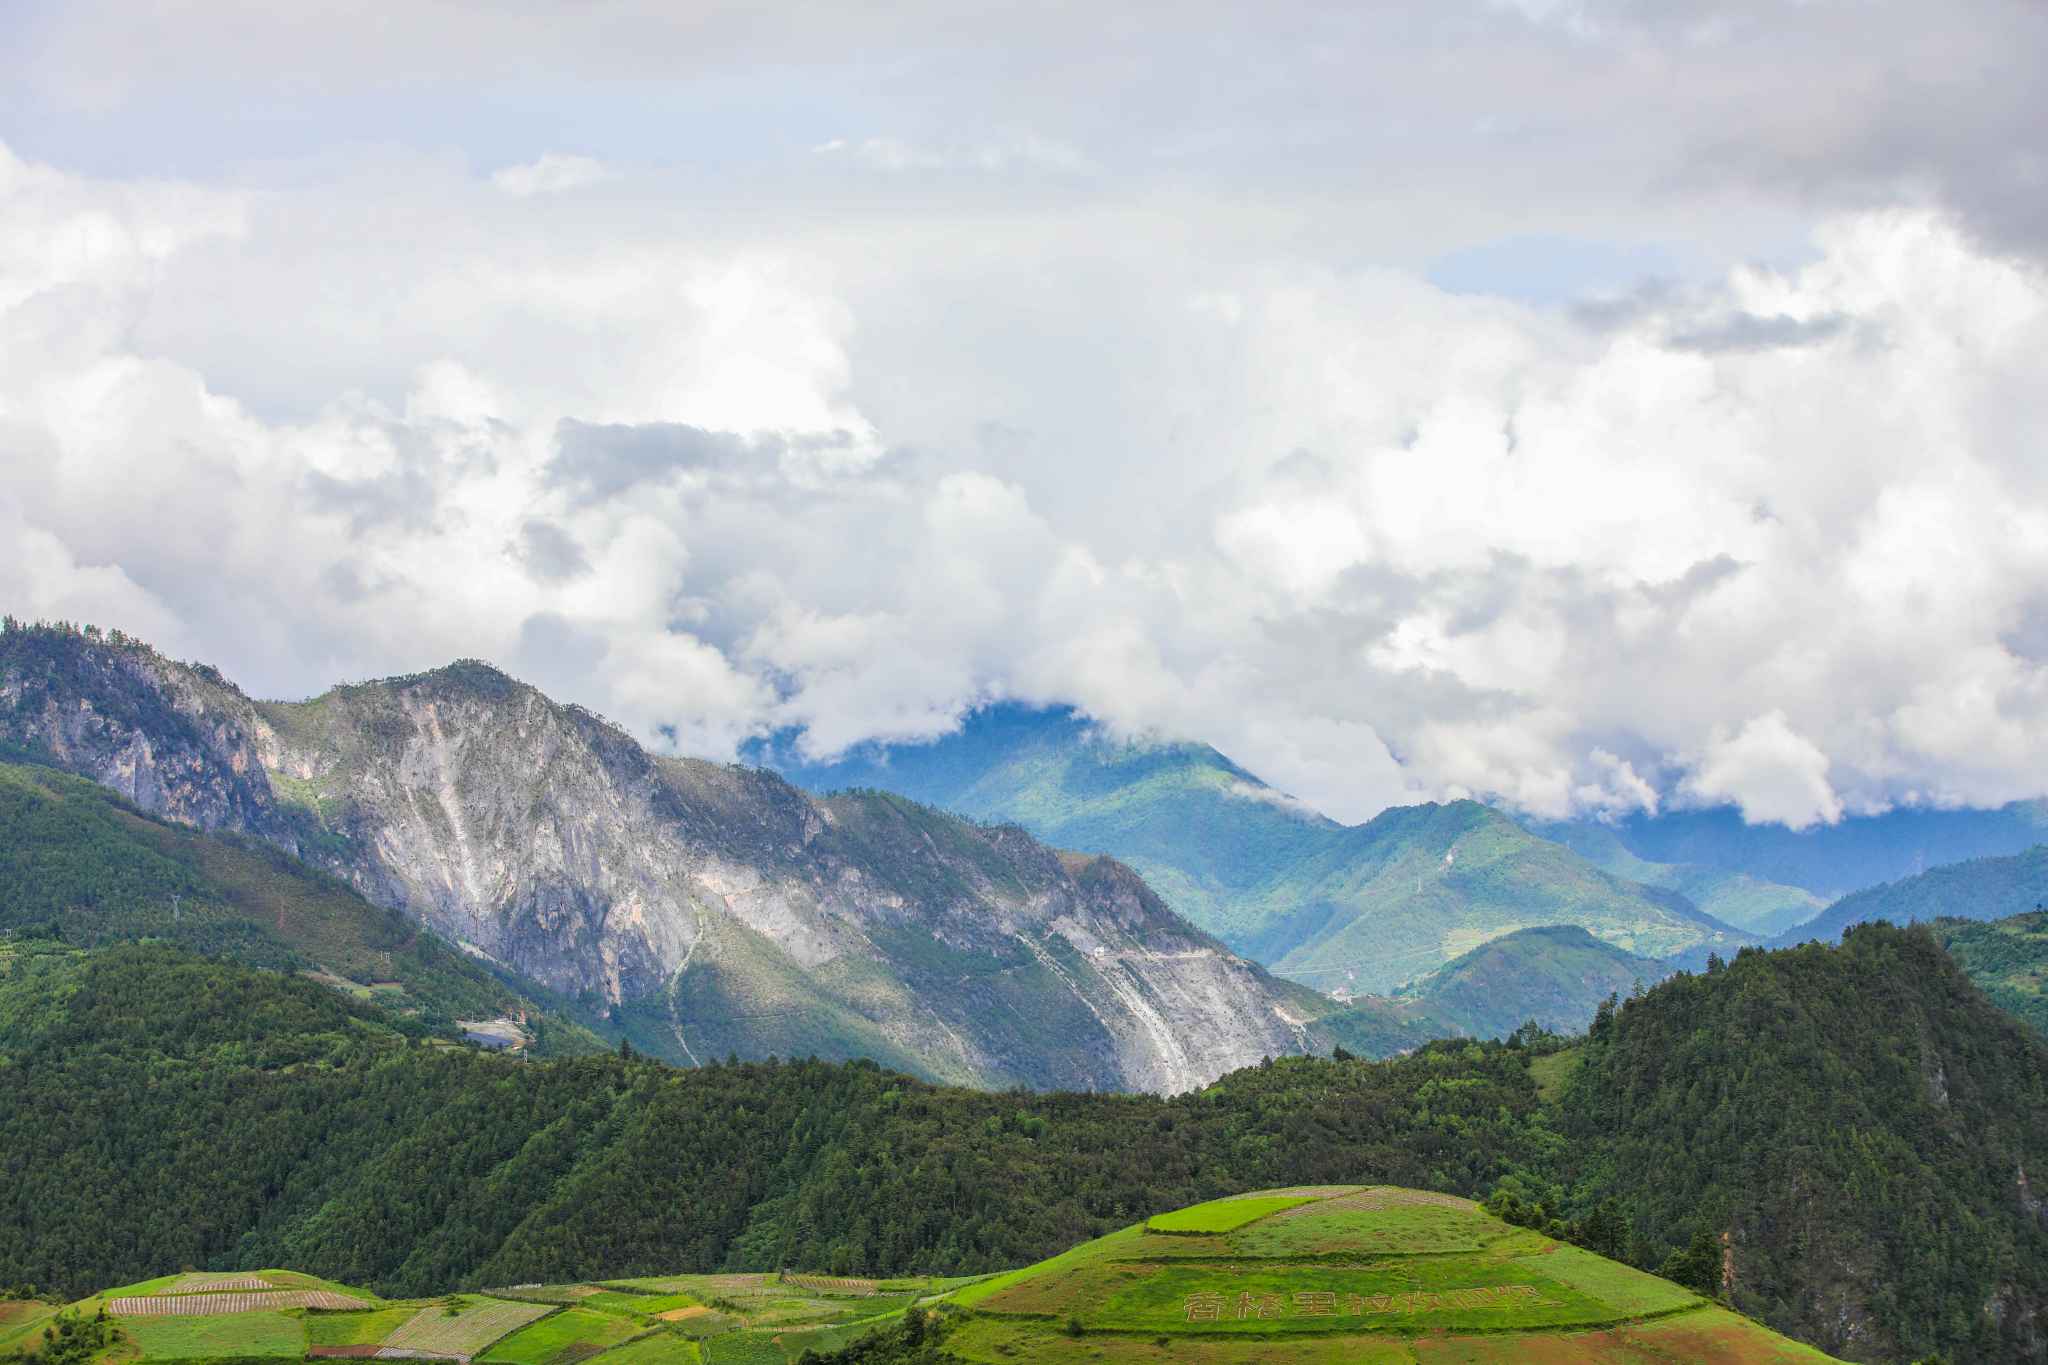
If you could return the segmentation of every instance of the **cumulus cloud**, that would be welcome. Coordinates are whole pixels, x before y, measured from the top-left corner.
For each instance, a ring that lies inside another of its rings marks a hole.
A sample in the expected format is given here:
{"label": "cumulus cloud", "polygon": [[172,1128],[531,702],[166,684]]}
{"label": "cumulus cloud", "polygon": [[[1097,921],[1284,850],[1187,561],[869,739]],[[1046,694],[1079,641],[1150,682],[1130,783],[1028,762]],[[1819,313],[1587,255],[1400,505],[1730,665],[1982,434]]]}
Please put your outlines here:
{"label": "cumulus cloud", "polygon": [[593,158],[548,152],[530,164],[508,166],[491,173],[491,184],[511,198],[524,198],[539,194],[554,193],[610,179],[614,175],[601,162]]}
{"label": "cumulus cloud", "polygon": [[[304,696],[334,682],[486,656],[671,748],[723,757],[763,731],[800,727],[809,752],[944,734],[970,707],[1001,698],[1076,704],[1110,730],[1200,737],[1320,811],[1356,821],[1391,803],[1473,793],[1554,817],[1725,802],[1797,828],[1898,802],[1985,803],[2039,793],[2048,753],[2047,279],[2028,252],[2045,239],[2001,186],[2032,151],[2010,53],[2035,19],[2008,7],[1794,5],[1478,4],[1455,42],[1418,10],[1305,8],[1253,32],[1221,10],[1207,39],[1077,6],[1068,27],[1017,11],[876,7],[857,32],[817,9],[596,6],[570,34],[538,6],[462,45],[475,12],[443,0],[392,11],[411,41],[334,45],[281,62],[328,91],[411,89],[403,53],[433,51],[488,114],[537,59],[600,84],[718,81],[776,136],[662,163],[613,127],[464,158],[433,145],[321,145],[278,170],[91,174],[0,151],[0,604],[18,614],[87,617],[218,663],[257,693]],[[216,58],[118,37],[93,37],[69,9],[47,19],[27,88],[94,128],[140,117]],[[1535,233],[1674,264],[1653,282],[1557,252],[1472,268],[1470,251]],[[203,3],[236,52],[286,40],[256,9]],[[1985,98],[1913,135],[1885,123],[1893,100],[1930,111],[1968,85]],[[310,45],[329,11],[308,6],[292,38]],[[631,162],[601,194],[558,193]],[[1907,85],[1872,93],[1873,62]]]}

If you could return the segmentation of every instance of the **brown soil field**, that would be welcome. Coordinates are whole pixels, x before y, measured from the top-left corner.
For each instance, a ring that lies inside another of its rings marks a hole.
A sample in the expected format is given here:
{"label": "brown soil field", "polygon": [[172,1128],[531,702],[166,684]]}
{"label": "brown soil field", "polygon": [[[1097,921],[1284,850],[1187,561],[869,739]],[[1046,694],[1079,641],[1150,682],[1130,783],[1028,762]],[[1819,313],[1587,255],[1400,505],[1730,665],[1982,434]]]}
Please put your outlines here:
{"label": "brown soil field", "polygon": [[209,1273],[199,1272],[181,1275],[169,1285],[154,1292],[158,1294],[181,1294],[197,1292],[261,1291],[277,1287],[257,1276],[237,1273]]}
{"label": "brown soil field", "polygon": [[192,1293],[121,1298],[109,1301],[105,1307],[110,1314],[137,1316],[164,1315],[207,1315],[276,1310],[297,1307],[315,1307],[337,1309],[355,1309],[363,1306],[360,1300],[323,1290],[274,1290],[267,1287],[264,1293]]}

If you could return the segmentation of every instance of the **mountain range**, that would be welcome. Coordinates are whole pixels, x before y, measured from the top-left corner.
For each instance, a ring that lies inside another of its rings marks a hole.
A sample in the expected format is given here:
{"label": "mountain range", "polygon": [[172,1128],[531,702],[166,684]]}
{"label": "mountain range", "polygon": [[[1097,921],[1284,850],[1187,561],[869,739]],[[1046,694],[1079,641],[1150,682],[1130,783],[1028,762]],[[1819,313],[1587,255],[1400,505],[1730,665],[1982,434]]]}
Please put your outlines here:
{"label": "mountain range", "polygon": [[254,702],[210,666],[178,664],[124,635],[8,622],[0,638],[0,739],[10,754],[92,778],[160,817],[248,836],[299,856],[379,906],[399,911],[490,967],[533,980],[653,1054],[694,1062],[727,1053],[866,1057],[937,1079],[972,1085],[1177,1092],[1259,1058],[1318,1047],[1309,1027],[1331,1002],[1238,956],[1173,913],[1130,869],[1108,857],[1057,853],[1015,826],[975,824],[879,791],[816,799],[765,770],[651,755],[620,729],[476,662],[332,691],[304,703]]}
{"label": "mountain range", "polygon": [[1491,938],[1533,925],[1576,924],[1629,953],[1700,966],[1712,952],[1725,956],[1758,937],[1699,909],[1685,894],[1603,869],[1559,842],[1533,835],[1505,815],[1473,800],[1390,808],[1363,825],[1345,827],[1293,800],[1204,743],[1111,738],[1068,709],[1040,710],[1011,705],[986,708],[967,717],[957,732],[928,744],[866,748],[826,763],[804,762],[793,735],[759,745],[749,755],[814,791],[882,787],[979,819],[1015,821],[1047,841],[1108,852],[1133,867],[1189,920],[1281,974],[1334,994],[1383,993],[1415,980]]}

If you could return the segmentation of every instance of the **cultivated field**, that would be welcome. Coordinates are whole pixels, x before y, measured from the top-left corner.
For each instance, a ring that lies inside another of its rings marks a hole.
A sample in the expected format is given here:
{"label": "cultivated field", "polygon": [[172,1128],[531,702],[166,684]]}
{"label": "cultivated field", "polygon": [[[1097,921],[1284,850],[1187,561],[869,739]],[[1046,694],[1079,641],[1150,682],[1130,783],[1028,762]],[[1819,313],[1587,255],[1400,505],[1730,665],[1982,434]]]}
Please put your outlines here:
{"label": "cultivated field", "polygon": [[52,1306],[36,1302],[0,1302],[0,1349],[39,1331],[58,1310]]}
{"label": "cultivated field", "polygon": [[246,1312],[233,1314],[192,1316],[170,1315],[129,1317],[122,1325],[147,1359],[239,1356],[300,1357],[305,1346],[299,1322],[276,1312]]}
{"label": "cultivated field", "polygon": [[109,1314],[135,1317],[167,1315],[196,1316],[269,1312],[298,1307],[314,1307],[332,1309],[351,1309],[361,1307],[361,1300],[326,1290],[266,1290],[262,1292],[169,1294],[118,1298],[107,1301],[106,1307]]}
{"label": "cultivated field", "polygon": [[1346,1254],[1370,1256],[1436,1253],[1475,1253],[1503,1232],[1500,1222],[1483,1213],[1456,1208],[1421,1205],[1399,1206],[1380,1210],[1362,1209],[1348,1199],[1337,1199],[1290,1209],[1234,1232],[1227,1241],[1232,1252],[1258,1257],[1277,1257]]}
{"label": "cultivated field", "polygon": [[488,1362],[503,1362],[507,1365],[565,1365],[621,1344],[646,1329],[632,1321],[582,1307],[570,1308],[506,1337],[481,1358]]}
{"label": "cultivated field", "polygon": [[[1827,1359],[1659,1278],[1489,1217],[1470,1202],[1424,1192],[1341,1189],[1323,1198],[1297,1193],[1211,1203],[1176,1221],[1193,1228],[1212,1229],[1234,1205],[1266,1213],[1221,1236],[1162,1234],[1140,1224],[1021,1271],[1001,1274],[962,1288],[951,1298],[975,1314],[946,1339],[945,1351],[980,1365],[1070,1361],[1077,1365],[1144,1361],[1191,1365],[1635,1365],[1654,1360],[1704,1365],[1816,1365]],[[826,1348],[848,1334],[784,1333],[784,1346]],[[1227,1254],[1194,1254],[1194,1248],[1228,1243]]]}
{"label": "cultivated field", "polygon": [[1660,1313],[1688,1304],[1695,1297],[1690,1292],[1669,1281],[1642,1274],[1575,1246],[1559,1245],[1544,1254],[1519,1257],[1517,1262],[1608,1303],[1624,1314],[1637,1316]]}
{"label": "cultivated field", "polygon": [[1255,1191],[1229,1196],[1216,1202],[1233,1202],[1251,1199],[1278,1198],[1302,1198],[1314,1200],[1322,1200],[1357,1192],[1364,1187],[1346,1185],[1323,1185],[1319,1186],[1299,1186]]}
{"label": "cultivated field", "polygon": [[176,1294],[209,1291],[261,1291],[276,1287],[257,1275],[241,1272],[192,1272],[179,1275],[153,1293]]}
{"label": "cultivated field", "polygon": [[706,1344],[706,1356],[711,1365],[788,1365],[788,1355],[769,1333],[742,1331],[711,1338]]}
{"label": "cultivated field", "polygon": [[1225,1233],[1277,1212],[1310,1203],[1305,1197],[1265,1197],[1228,1199],[1154,1216],[1147,1221],[1147,1229],[1163,1233]]}
{"label": "cultivated field", "polygon": [[1162,1348],[1156,1338],[1092,1334],[1078,1339],[1065,1336],[1051,1324],[982,1317],[970,1321],[947,1338],[945,1350],[976,1365],[1017,1365],[1021,1362],[1084,1365],[1416,1365],[1409,1343],[1381,1338],[1338,1336],[1244,1343],[1177,1336]]}
{"label": "cultivated field", "polygon": [[1321,1202],[1314,1209],[1302,1211],[1319,1215],[1328,1212],[1353,1210],[1376,1211],[1413,1208],[1444,1208],[1470,1213],[1483,1213],[1479,1205],[1471,1200],[1446,1194],[1381,1186],[1357,1191]]}
{"label": "cultivated field", "polygon": [[358,1312],[310,1314],[305,1320],[304,1332],[308,1346],[332,1347],[379,1344],[420,1312],[416,1304]]}
{"label": "cultivated field", "polygon": [[494,1342],[554,1310],[550,1305],[487,1299],[456,1301],[466,1303],[454,1317],[441,1305],[421,1309],[383,1341],[384,1347],[468,1358],[481,1353]]}
{"label": "cultivated field", "polygon": [[701,1365],[704,1359],[702,1347],[696,1342],[669,1332],[657,1332],[640,1338],[605,1353],[601,1365]]}
{"label": "cultivated field", "polygon": [[782,1283],[815,1290],[856,1295],[871,1296],[877,1292],[878,1283],[870,1280],[784,1274],[781,1278]]}
{"label": "cultivated field", "polygon": [[1834,1358],[1780,1336],[1743,1317],[1718,1308],[1707,1308],[1675,1319],[1596,1332],[1516,1337],[1507,1339],[1469,1338],[1424,1339],[1413,1343],[1414,1357],[1421,1365],[1640,1365],[1647,1361],[1678,1361],[1693,1365],[1839,1365]]}

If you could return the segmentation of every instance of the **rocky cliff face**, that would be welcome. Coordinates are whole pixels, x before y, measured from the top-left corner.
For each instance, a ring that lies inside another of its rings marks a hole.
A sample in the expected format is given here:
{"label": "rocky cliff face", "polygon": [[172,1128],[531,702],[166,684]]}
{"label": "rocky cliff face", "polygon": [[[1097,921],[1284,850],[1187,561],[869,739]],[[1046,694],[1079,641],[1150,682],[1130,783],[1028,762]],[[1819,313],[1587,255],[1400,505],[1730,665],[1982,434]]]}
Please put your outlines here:
{"label": "rocky cliff face", "polygon": [[287,847],[477,954],[516,969],[610,1017],[644,1048],[685,1062],[729,1052],[862,1055],[955,1083],[1177,1092],[1268,1055],[1303,1050],[1323,998],[1266,974],[1180,920],[1128,869],[1110,859],[1054,853],[1014,826],[983,827],[877,791],[814,798],[765,771],[650,755],[622,730],[476,662],[334,691],[306,703],[253,703],[213,670],[173,663],[133,640],[19,626],[0,637],[0,741],[116,787],[144,807],[203,826],[233,828]]}

